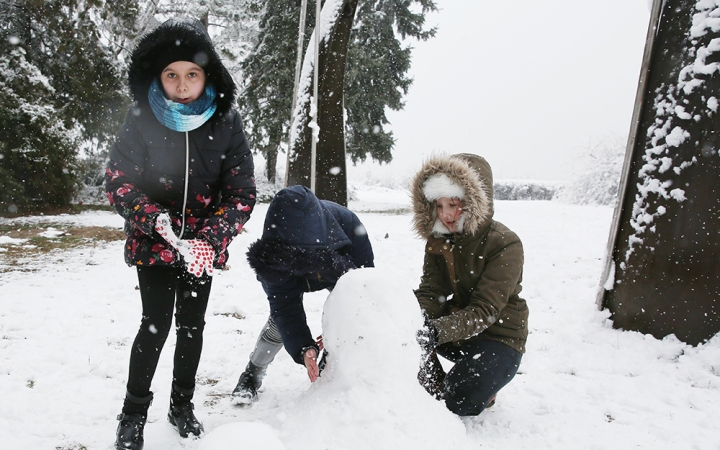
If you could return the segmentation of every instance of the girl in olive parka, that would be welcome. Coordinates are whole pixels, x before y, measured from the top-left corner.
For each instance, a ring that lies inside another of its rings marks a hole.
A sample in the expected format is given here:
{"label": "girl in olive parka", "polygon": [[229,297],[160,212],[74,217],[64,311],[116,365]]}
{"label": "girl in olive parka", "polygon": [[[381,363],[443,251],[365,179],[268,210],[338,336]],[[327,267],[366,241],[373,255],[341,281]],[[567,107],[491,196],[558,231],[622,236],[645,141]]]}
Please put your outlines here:
{"label": "girl in olive parka", "polygon": [[[522,243],[516,234],[494,219],[492,176],[491,168],[484,158],[469,153],[449,156],[435,156],[428,160],[414,178],[412,190],[415,232],[426,240],[423,274],[415,294],[426,317],[425,339],[422,343],[426,353],[419,380],[435,397],[444,399],[448,408],[459,415],[477,415],[494,401],[497,392],[513,378],[519,367],[528,334],[528,310],[525,302],[520,296],[524,255]],[[437,353],[456,364],[446,375],[437,359]]]}

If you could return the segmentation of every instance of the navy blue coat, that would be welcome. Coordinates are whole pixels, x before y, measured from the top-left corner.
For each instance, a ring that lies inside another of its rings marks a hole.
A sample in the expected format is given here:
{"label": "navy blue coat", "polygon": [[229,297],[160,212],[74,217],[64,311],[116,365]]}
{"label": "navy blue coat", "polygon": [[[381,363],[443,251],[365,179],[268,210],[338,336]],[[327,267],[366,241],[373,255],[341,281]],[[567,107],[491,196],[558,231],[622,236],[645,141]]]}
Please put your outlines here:
{"label": "navy blue coat", "polygon": [[364,227],[356,215],[348,209],[334,202],[318,199],[308,188],[301,186],[293,186],[279,191],[271,202],[266,216],[262,237],[250,246],[247,255],[250,266],[254,269],[268,297],[271,315],[279,330],[286,350],[297,363],[303,364],[301,351],[306,347],[315,346],[315,342],[308,326],[302,301],[303,293],[333,288],[342,274],[354,268],[374,267],[374,257],[371,245]]}

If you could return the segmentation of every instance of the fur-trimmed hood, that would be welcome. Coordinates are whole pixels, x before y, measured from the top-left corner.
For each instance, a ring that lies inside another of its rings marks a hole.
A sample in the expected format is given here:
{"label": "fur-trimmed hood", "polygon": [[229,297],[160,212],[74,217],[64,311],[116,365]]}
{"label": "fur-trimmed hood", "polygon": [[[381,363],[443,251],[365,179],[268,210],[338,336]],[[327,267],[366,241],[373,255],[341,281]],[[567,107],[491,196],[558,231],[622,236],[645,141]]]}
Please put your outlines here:
{"label": "fur-trimmed hood", "polygon": [[247,257],[249,264],[261,280],[270,284],[282,284],[293,277],[300,277],[310,274],[321,274],[324,282],[335,283],[345,273],[352,269],[356,268],[350,256],[325,248],[309,248],[296,245],[289,245],[277,240],[260,239],[249,246]]}
{"label": "fur-trimmed hood", "polygon": [[477,155],[471,154],[457,154],[455,155],[440,155],[429,158],[414,178],[411,191],[414,213],[413,222],[415,231],[420,237],[427,239],[435,235],[434,228],[438,219],[435,201],[429,201],[426,197],[424,190],[425,183],[434,175],[443,174],[454,184],[462,188],[466,205],[464,211],[463,233],[473,235],[484,229],[492,219],[494,210],[493,201],[493,180],[491,167],[485,159]]}
{"label": "fur-trimmed hood", "polygon": [[[190,56],[196,64],[200,65],[205,70],[207,83],[212,84],[217,92],[217,110],[215,114],[223,115],[230,111],[234,104],[237,88],[229,72],[223,64],[212,43],[210,36],[201,22],[196,19],[170,19],[140,38],[131,55],[128,73],[129,88],[133,98],[141,107],[148,106],[148,91],[152,82],[166,66],[174,61],[168,61],[168,55],[181,54]],[[188,58],[184,55],[183,60]]]}
{"label": "fur-trimmed hood", "polygon": [[351,257],[341,250],[351,246],[352,242],[334,215],[323,201],[318,199],[309,189],[303,186],[292,186],[278,192],[271,203],[266,215],[262,237],[250,246],[247,253],[248,262],[261,279],[275,283],[282,282],[289,276],[302,276],[312,273],[321,273],[327,281],[334,282],[344,273],[356,267]]}

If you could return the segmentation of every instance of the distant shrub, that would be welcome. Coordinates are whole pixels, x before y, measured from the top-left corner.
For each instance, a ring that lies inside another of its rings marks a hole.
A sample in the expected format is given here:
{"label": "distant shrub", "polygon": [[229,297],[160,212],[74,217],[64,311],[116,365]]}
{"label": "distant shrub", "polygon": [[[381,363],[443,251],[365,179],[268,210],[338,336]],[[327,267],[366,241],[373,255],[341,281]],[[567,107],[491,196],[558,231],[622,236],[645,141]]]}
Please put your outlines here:
{"label": "distant shrub", "polygon": [[585,169],[578,172],[578,175],[558,189],[556,199],[564,202],[578,204],[614,205],[618,197],[619,185],[625,153],[624,145],[617,142],[613,144],[601,143],[592,148],[586,158]]}
{"label": "distant shrub", "polygon": [[518,180],[500,180],[494,182],[494,196],[495,200],[552,200],[558,188],[557,183],[553,182]]}
{"label": "distant shrub", "polygon": [[90,143],[85,143],[81,150],[79,159],[78,170],[79,178],[78,189],[73,199],[73,204],[96,205],[107,205],[108,201],[105,191],[104,185],[105,167],[109,158],[109,148],[104,142],[100,147],[96,146],[91,146]]}
{"label": "distant shrub", "polygon": [[66,127],[59,118],[57,109],[48,100],[54,94],[54,90],[36,67],[29,62],[24,49],[11,46],[7,49],[6,39],[0,39],[0,51],[4,51],[0,63],[0,149],[0,213],[23,213],[41,210],[48,207],[61,207],[69,204],[77,182],[74,132]]}
{"label": "distant shrub", "polygon": [[277,173],[275,183],[271,183],[267,178],[264,159],[260,156],[254,156],[255,170],[255,180],[257,192],[256,197],[258,203],[270,203],[274,197],[276,193],[284,187],[284,173]]}

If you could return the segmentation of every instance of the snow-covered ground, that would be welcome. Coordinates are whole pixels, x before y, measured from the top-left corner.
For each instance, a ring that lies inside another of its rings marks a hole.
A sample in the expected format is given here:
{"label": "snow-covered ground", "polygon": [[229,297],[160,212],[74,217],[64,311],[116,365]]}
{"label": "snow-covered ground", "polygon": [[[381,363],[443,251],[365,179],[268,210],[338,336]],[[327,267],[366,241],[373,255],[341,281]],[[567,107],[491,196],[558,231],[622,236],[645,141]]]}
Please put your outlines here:
{"label": "snow-covered ground", "polygon": [[[216,274],[209,308],[196,397],[196,414],[204,423],[207,434],[199,440],[182,440],[167,422],[174,335],[168,338],[153,385],[155,396],[145,433],[146,449],[367,449],[444,448],[463,449],[720,449],[720,336],[696,348],[670,337],[660,340],[642,334],[612,329],[607,312],[597,310],[595,300],[612,214],[611,207],[576,206],[555,202],[496,202],[496,218],[518,233],[525,245],[524,296],[531,310],[528,349],[516,378],[500,393],[496,405],[475,418],[456,418],[416,386],[411,333],[417,323],[408,307],[421,272],[423,243],[411,233],[408,195],[403,190],[357,186],[351,206],[365,223],[374,248],[377,269],[360,270],[340,282],[328,301],[326,338],[353,332],[352,324],[365,324],[364,351],[342,350],[334,370],[311,386],[303,369],[281,351],[269,370],[257,404],[247,407],[232,406],[229,397],[268,314],[268,302],[243,256],[248,245],[259,237],[267,204],[258,205],[244,233],[231,244],[230,269]],[[135,271],[123,264],[121,240],[110,244],[48,254],[44,260],[0,274],[0,443],[2,449],[111,449],[124,392],[130,346],[141,318]],[[23,219],[57,221],[121,228],[120,216],[95,212],[80,215]],[[312,330],[320,335],[327,292],[308,294],[305,301]],[[373,313],[339,327],[348,314]],[[409,350],[397,354],[397,342],[410,340]]]}

